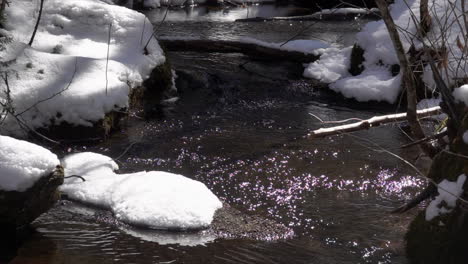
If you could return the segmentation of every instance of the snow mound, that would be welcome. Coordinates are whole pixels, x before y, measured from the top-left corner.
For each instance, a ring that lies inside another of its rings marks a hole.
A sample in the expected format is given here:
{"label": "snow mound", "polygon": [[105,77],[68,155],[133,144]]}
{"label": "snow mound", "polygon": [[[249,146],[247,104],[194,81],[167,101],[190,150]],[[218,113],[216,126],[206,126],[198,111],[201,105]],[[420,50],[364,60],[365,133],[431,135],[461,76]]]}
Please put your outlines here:
{"label": "snow mound", "polygon": [[45,176],[52,172],[60,163],[56,155],[52,153],[48,150],[40,146],[24,141],[5,136],[0,136],[0,190],[7,191],[17,191],[22,192],[33,186],[35,182],[43,176]]}
{"label": "snow mound", "polygon": [[223,206],[218,198],[201,182],[195,181],[180,175],[159,171],[152,171],[143,174],[131,175],[119,183],[114,189],[112,193],[112,210],[118,219],[130,224],[148,226],[155,229],[171,229],[175,228],[186,229],[196,229],[202,227],[207,227],[211,222],[215,211]]}
{"label": "snow mound", "polygon": [[393,77],[386,67],[373,66],[375,67],[366,68],[359,76],[352,76],[340,79],[330,85],[331,89],[342,93],[345,97],[354,98],[358,101],[364,102],[372,100],[392,102],[395,102],[400,92],[401,74]]}
{"label": "snow mound", "polygon": [[[50,0],[44,5],[44,9],[36,37],[31,48],[27,44],[32,34],[37,15],[38,9],[35,1],[19,0],[11,3],[5,11],[6,19],[5,27],[13,42],[5,44],[5,49],[0,51],[0,61],[7,65],[1,70],[9,73],[8,79],[13,107],[23,122],[33,129],[66,122],[73,125],[91,126],[95,122],[104,118],[107,113],[127,107],[130,90],[142,84],[143,80],[148,78],[153,68],[165,62],[163,52],[152,33],[153,28],[144,15],[124,7],[108,4],[98,0]],[[5,123],[0,129],[1,133],[19,135],[23,133],[16,119],[6,115]],[[1,92],[0,101],[7,101],[6,93]],[[1,81],[0,90],[5,91],[7,86]],[[145,55],[143,48],[150,39]],[[106,60],[109,48],[109,61]]]}
{"label": "snow mound", "polygon": [[313,78],[325,83],[332,83],[338,80],[343,77],[349,76],[348,67],[350,61],[351,47],[346,48],[341,50],[335,47],[332,47],[325,50],[321,56],[319,61],[314,62],[310,64],[306,68],[304,72],[304,76],[308,78]]}
{"label": "snow mound", "polygon": [[79,175],[85,178],[85,183],[76,178],[67,179],[60,189],[72,199],[86,203],[109,209],[113,212],[117,219],[132,225],[149,227],[155,229],[200,229],[209,226],[216,210],[222,207],[222,203],[203,183],[189,179],[181,175],[158,171],[142,172],[127,174],[117,174],[113,171],[119,168],[112,159],[100,154],[87,152],[66,156],[62,162],[65,169],[65,175]]}
{"label": "snow mound", "polygon": [[449,213],[456,205],[456,201],[463,191],[463,186],[466,179],[466,174],[462,174],[458,177],[456,182],[451,182],[447,180],[441,181],[438,185],[438,193],[440,194],[433,199],[426,209],[425,217],[426,221],[430,221],[437,216],[441,214]]}

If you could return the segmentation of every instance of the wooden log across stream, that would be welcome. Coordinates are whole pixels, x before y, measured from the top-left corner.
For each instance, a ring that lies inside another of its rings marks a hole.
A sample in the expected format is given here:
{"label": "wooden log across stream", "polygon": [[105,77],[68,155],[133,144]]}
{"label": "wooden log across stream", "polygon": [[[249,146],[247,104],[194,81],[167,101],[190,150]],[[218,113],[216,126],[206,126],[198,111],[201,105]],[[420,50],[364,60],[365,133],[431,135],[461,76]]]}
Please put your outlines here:
{"label": "wooden log across stream", "polygon": [[341,21],[352,20],[357,17],[371,19],[378,19],[381,17],[379,11],[370,11],[367,13],[322,13],[324,14],[317,13],[309,15],[298,16],[280,17],[255,17],[239,19],[236,19],[235,22],[256,22],[279,21],[337,21]]}
{"label": "wooden log across stream", "polygon": [[195,39],[165,39],[163,38],[158,41],[169,51],[185,51],[208,52],[231,53],[242,53],[254,57],[260,58],[264,60],[285,60],[294,61],[302,63],[309,63],[317,60],[320,56],[312,54],[265,46],[259,44],[239,41],[231,40],[217,40]]}
{"label": "wooden log across stream", "polygon": [[[308,134],[308,138],[318,138],[347,133],[355,131],[364,130],[374,127],[389,123],[399,122],[407,120],[407,113],[399,113],[397,114],[393,114],[381,116],[375,116],[369,119],[359,121],[354,123],[343,125],[326,128],[321,128],[313,131]],[[440,106],[419,110],[417,112],[417,117],[422,118],[440,114],[442,113]]]}

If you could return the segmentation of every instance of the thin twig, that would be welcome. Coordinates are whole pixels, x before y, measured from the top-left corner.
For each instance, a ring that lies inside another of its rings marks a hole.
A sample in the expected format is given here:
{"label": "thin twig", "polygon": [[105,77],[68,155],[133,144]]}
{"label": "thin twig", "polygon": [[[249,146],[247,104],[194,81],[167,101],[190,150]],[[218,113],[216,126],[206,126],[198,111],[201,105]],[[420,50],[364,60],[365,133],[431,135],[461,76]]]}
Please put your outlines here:
{"label": "thin twig", "polygon": [[401,148],[407,148],[412,146],[417,145],[424,142],[430,141],[436,139],[442,138],[448,134],[447,131],[443,131],[445,132],[438,133],[430,136],[423,139],[418,140],[405,145],[401,146]]}
{"label": "thin twig", "polygon": [[21,112],[15,115],[16,116],[20,116],[40,104],[46,101],[50,100],[55,97],[61,94],[70,88],[71,85],[77,72],[78,58],[77,56],[75,59],[75,61],[74,70],[70,80],[66,87],[60,91],[55,93],[47,98],[40,100],[35,103]]}
{"label": "thin twig", "polygon": [[108,38],[107,49],[106,67],[106,73],[105,78],[106,76],[106,81],[105,92],[107,96],[108,88],[108,69],[109,57],[110,49],[111,35],[112,23],[110,23],[109,26]]}
{"label": "thin twig", "polygon": [[40,22],[43,9],[43,5],[45,0],[41,0],[40,5],[40,7],[37,21],[30,40],[28,44],[30,46],[32,46],[37,30]]}

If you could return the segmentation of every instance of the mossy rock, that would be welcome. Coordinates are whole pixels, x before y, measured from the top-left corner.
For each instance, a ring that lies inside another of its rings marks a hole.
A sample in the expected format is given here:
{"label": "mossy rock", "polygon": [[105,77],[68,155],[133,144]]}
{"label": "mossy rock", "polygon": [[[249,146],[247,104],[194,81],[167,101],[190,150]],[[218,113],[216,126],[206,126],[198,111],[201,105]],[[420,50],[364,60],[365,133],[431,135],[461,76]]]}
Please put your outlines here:
{"label": "mossy rock", "polygon": [[144,80],[143,86],[133,89],[130,95],[130,106],[132,109],[137,108],[142,108],[144,111],[145,117],[148,118],[158,117],[161,112],[161,105],[160,103],[164,96],[164,94],[172,88],[173,83],[172,68],[166,56],[166,61],[162,64],[154,68],[149,77],[145,82]]}
{"label": "mossy rock", "polygon": [[111,133],[119,128],[121,119],[125,114],[124,109],[121,111],[112,111],[106,114],[103,119],[93,122],[93,126],[79,126],[64,122],[57,123],[52,120],[52,125],[45,128],[38,129],[37,131],[42,134],[50,138],[57,140],[61,140],[68,141],[66,140],[92,141],[99,140],[107,138]]}
{"label": "mossy rock", "polygon": [[10,191],[0,191],[0,229],[2,230],[1,234],[23,228],[29,224],[42,214],[50,209],[60,197],[59,193],[56,189],[63,183],[64,177],[63,169],[61,166],[57,166],[57,168],[51,173],[42,177],[31,187],[24,192]]}
{"label": "mossy rock", "polygon": [[363,62],[365,61],[364,54],[364,49],[361,48],[358,44],[354,44],[351,53],[350,62],[350,66],[348,70],[351,75],[356,76],[362,73],[364,70]]}

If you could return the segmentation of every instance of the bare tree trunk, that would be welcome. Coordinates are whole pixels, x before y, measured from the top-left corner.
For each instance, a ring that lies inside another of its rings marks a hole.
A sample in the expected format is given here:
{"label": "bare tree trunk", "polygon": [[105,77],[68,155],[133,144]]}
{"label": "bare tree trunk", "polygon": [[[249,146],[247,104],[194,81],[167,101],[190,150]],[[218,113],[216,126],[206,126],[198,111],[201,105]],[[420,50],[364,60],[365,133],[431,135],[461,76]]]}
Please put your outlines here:
{"label": "bare tree trunk", "polygon": [[40,8],[37,21],[32,35],[30,40],[28,44],[30,46],[32,46],[32,44],[34,40],[36,34],[40,21],[42,13],[44,1],[46,0],[41,0],[40,7]]}
{"label": "bare tree trunk", "polygon": [[[412,132],[416,140],[426,138],[417,116],[416,107],[417,101],[416,86],[413,73],[412,71],[402,43],[399,36],[396,26],[389,12],[387,3],[383,0],[376,0],[376,3],[380,11],[389,33],[397,54],[403,76],[403,85],[406,89],[407,101],[407,118]],[[420,145],[423,151],[430,157],[434,157],[437,152],[435,148],[427,143],[424,143]]]}
{"label": "bare tree trunk", "polygon": [[2,0],[2,2],[0,8],[0,15],[2,15],[6,7],[7,1],[8,0]]}
{"label": "bare tree trunk", "polygon": [[425,37],[426,35],[430,30],[432,22],[431,17],[429,11],[428,0],[421,0],[420,3],[420,28],[422,36]]}

